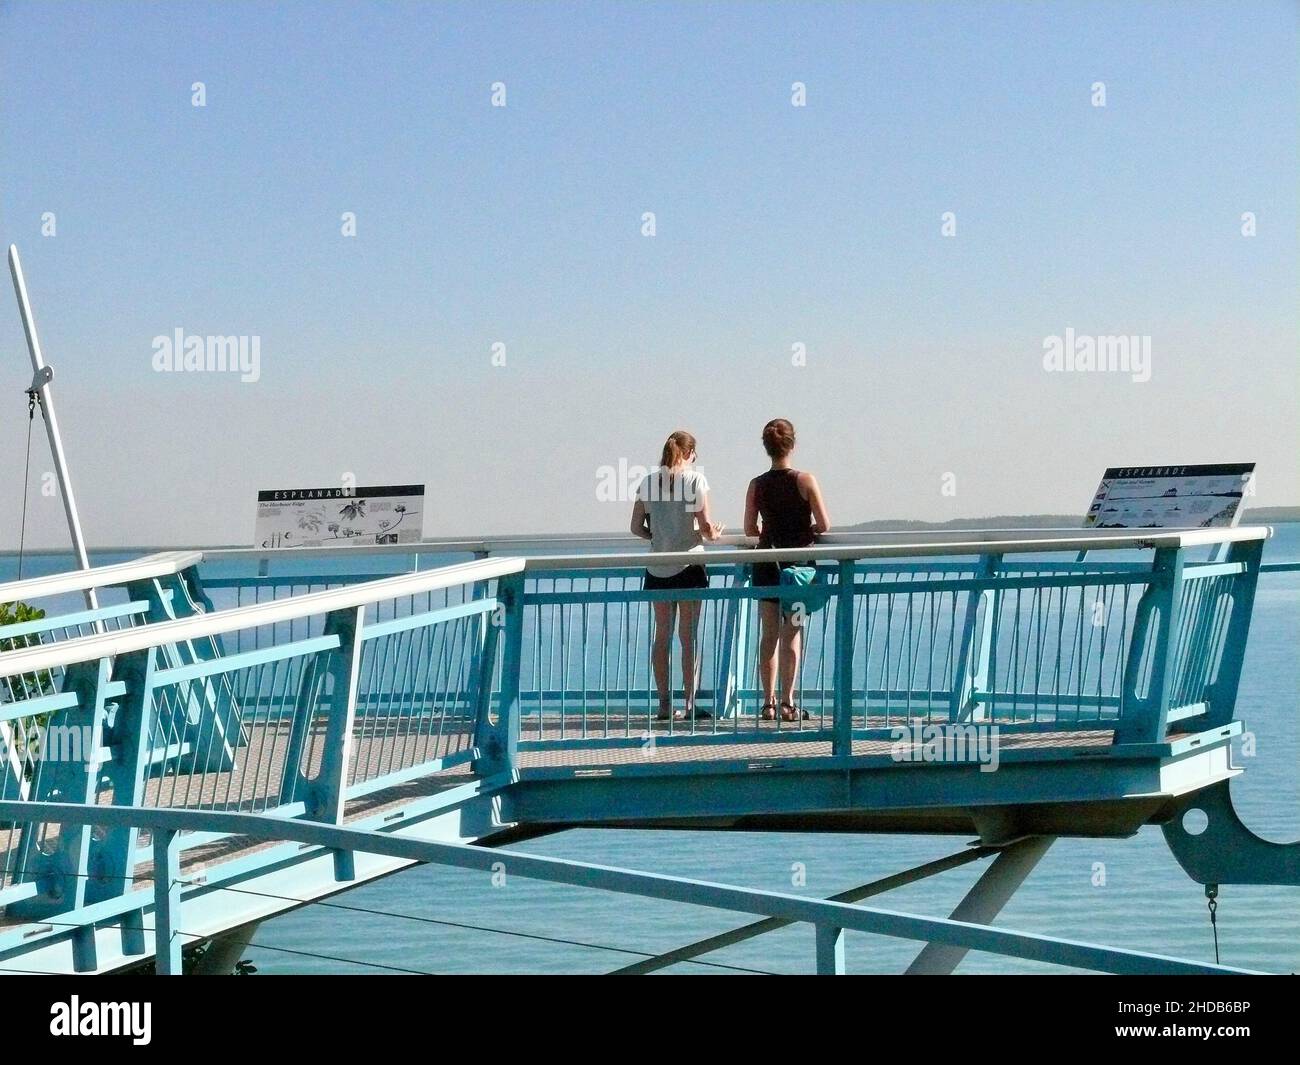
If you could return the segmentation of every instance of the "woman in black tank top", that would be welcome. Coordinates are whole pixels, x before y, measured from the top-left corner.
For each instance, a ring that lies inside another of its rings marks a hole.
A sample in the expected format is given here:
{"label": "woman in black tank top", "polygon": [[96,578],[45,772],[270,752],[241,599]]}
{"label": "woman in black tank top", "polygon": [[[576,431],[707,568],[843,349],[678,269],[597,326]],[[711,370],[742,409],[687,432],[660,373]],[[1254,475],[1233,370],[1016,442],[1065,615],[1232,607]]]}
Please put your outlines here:
{"label": "woman in black tank top", "polygon": [[[805,548],[815,543],[819,534],[829,531],[829,519],[816,478],[808,472],[792,468],[789,457],[796,443],[793,425],[785,419],[774,419],[763,428],[763,444],[771,460],[771,469],[751,481],[746,499],[745,534],[757,537],[759,548]],[[802,649],[803,612],[793,609],[782,610],[780,599],[760,600],[761,634],[759,653],[759,674],[764,700],[760,713],[763,720],[774,720],[778,708],[776,693],[778,672],[780,685],[780,713],[783,720],[798,720],[807,715],[797,706],[795,688]],[[781,565],[808,565],[796,555],[789,559],[755,564],[752,568],[752,584],[759,587],[775,587],[781,584]]]}

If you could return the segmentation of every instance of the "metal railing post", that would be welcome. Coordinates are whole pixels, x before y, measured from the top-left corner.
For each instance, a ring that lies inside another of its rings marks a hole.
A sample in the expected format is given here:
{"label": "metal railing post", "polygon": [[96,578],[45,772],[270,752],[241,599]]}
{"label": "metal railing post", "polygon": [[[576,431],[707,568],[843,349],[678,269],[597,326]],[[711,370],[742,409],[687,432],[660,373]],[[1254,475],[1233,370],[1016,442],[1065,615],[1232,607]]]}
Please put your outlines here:
{"label": "metal railing post", "polygon": [[853,719],[854,589],[854,562],[847,560],[839,563],[838,585],[836,591],[836,607],[833,670],[834,700],[834,735],[832,745],[832,755],[848,757],[852,754]]}
{"label": "metal railing post", "polygon": [[[969,719],[980,720],[975,696],[989,689],[990,662],[995,650],[994,629],[997,621],[998,593],[995,589],[975,589],[968,594],[949,710],[949,721],[953,723]],[[988,554],[981,557],[976,573],[977,579],[989,579],[994,577],[1002,560],[1002,554]],[[980,634],[979,646],[974,645],[977,628]]]}
{"label": "metal railing post", "polygon": [[[1184,583],[1183,572],[1184,555],[1182,548],[1157,548],[1152,565],[1152,581],[1139,603],[1126,666],[1120,717],[1114,736],[1114,743],[1157,743],[1163,740],[1167,726]],[[1151,647],[1150,670],[1146,695],[1140,698],[1137,693],[1141,661],[1147,656],[1147,647]]]}
{"label": "metal railing post", "polygon": [[1263,540],[1232,544],[1227,553],[1226,562],[1244,564],[1245,572],[1234,576],[1230,587],[1231,611],[1217,675],[1207,689],[1206,698],[1208,705],[1204,727],[1213,727],[1226,724],[1233,716],[1256,593],[1264,545]]}
{"label": "metal railing post", "polygon": [[[340,646],[329,654],[328,670],[333,682],[326,713],[326,726],[319,774],[307,787],[306,816],[310,819],[338,825],[343,825],[348,774],[351,767],[355,718],[363,640],[365,606],[332,612],[326,619],[325,633],[339,635]],[[336,881],[355,880],[355,865],[353,852],[335,850],[333,854]]]}
{"label": "metal railing post", "polygon": [[[492,719],[493,690],[501,633],[506,623],[506,612],[503,601],[499,600],[497,606],[489,613],[482,616],[483,623],[480,627],[476,653],[477,658],[472,673],[472,690],[470,694],[470,703],[475,713],[473,744],[481,753],[488,749],[494,730]],[[480,775],[488,768],[482,756],[473,763],[472,770]]]}
{"label": "metal railing post", "polygon": [[[495,722],[491,720],[488,706],[483,709],[483,729],[476,731],[476,744],[480,750],[480,757],[475,763],[476,772],[481,776],[514,773],[517,767],[521,706],[520,702],[525,574],[521,571],[498,578],[497,589],[502,632],[489,634],[492,660],[496,657],[496,641],[502,641],[502,656],[500,680],[500,694]],[[491,701],[490,672],[484,685],[481,700]]]}
{"label": "metal railing post", "polygon": [[182,945],[180,932],[178,928],[181,898],[178,834],[175,830],[157,829],[153,830],[155,946],[156,970],[157,975],[182,975]]}
{"label": "metal railing post", "polygon": [[1151,727],[1148,737],[1151,743],[1164,739],[1175,679],[1174,672],[1182,609],[1184,586],[1184,551],[1180,548],[1166,548],[1156,551],[1155,567],[1160,576],[1160,594],[1158,604],[1160,615],[1159,641],[1157,645],[1151,678],[1152,714],[1148,717]]}
{"label": "metal railing post", "polygon": [[[496,644],[491,630],[494,628],[492,615],[483,614],[478,617],[477,634],[471,653],[470,673],[472,689],[469,693],[469,704],[475,710],[475,736],[478,736],[478,722],[485,719],[479,701],[483,690],[485,661],[488,656],[489,644],[494,655]],[[472,583],[470,590],[470,601],[481,601],[487,597],[488,581],[477,581]],[[487,558],[487,551],[474,551],[473,560],[479,561]],[[488,698],[490,704],[491,666],[487,666],[488,674],[486,679]]]}
{"label": "metal railing post", "polygon": [[818,975],[845,975],[846,970],[845,963],[844,934],[843,929],[819,922],[815,925],[816,943],[816,970]]}
{"label": "metal railing post", "polygon": [[[155,713],[152,686],[156,664],[157,648],[122,655],[114,664],[113,677],[125,686],[125,694],[120,697],[110,736],[113,756],[100,772],[111,784],[114,805],[143,806],[155,730]],[[101,839],[90,839],[88,865],[90,876],[86,889],[86,903],[94,902],[124,894],[133,878],[138,832],[136,827],[108,826]]]}

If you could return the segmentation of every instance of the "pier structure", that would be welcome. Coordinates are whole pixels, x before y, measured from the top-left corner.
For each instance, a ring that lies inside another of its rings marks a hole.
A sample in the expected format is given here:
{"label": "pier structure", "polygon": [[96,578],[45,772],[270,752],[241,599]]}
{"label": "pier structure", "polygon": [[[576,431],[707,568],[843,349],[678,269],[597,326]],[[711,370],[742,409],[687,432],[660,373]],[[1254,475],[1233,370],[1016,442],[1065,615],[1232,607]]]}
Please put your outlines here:
{"label": "pier structure", "polygon": [[[1142,532],[986,531],[957,534],[841,534],[800,552],[819,566],[818,588],[752,588],[747,565],[780,556],[735,541],[681,560],[707,563],[707,589],[644,591],[645,556],[623,538],[441,542],[372,549],[162,552],[130,562],[0,585],[0,600],[44,608],[44,616],[0,627],[0,972],[112,972],[154,962],[159,973],[177,974],[234,954],[256,922],[423,862],[594,889],[731,910],[745,918],[731,930],[626,967],[627,973],[659,970],[796,922],[814,926],[813,969],[844,972],[846,929],[916,941],[915,973],[951,972],[971,950],[1109,972],[1213,972],[1227,967],[999,927],[995,918],[1057,837],[1123,838],[1157,824],[1189,878],[1208,887],[1236,883],[1300,884],[1300,847],[1259,840],[1232,811],[1232,741],[1245,729],[1235,710],[1258,580],[1297,566],[1262,563],[1267,527]],[[575,828],[926,834],[956,837],[952,855],[825,899],[535,855],[529,839]],[[697,706],[709,715],[661,722],[650,659],[652,601],[699,599]],[[759,598],[798,602],[805,640],[798,688],[804,719],[764,721],[756,676]],[[891,890],[975,862],[985,868],[950,917],[908,913],[876,904]]]}

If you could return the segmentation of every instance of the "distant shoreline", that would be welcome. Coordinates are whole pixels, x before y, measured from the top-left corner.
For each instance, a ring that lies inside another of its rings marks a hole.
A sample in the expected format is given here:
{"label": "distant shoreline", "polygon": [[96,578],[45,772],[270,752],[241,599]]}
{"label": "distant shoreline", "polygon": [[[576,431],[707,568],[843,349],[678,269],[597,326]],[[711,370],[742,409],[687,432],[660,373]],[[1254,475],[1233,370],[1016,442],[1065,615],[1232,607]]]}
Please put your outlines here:
{"label": "distant shoreline", "polygon": [[[999,515],[982,518],[959,518],[941,522],[932,522],[909,519],[879,519],[835,528],[835,532],[938,531],[996,529],[1077,529],[1083,532],[1083,516],[1068,514],[1035,514],[1031,515]],[[1300,506],[1252,508],[1244,513],[1240,524],[1272,524],[1300,522]],[[90,553],[129,552],[141,554],[167,550],[192,549],[190,544],[136,545],[115,546],[99,545],[87,548]],[[580,533],[535,533],[518,535],[519,539],[573,536],[618,536],[620,532]],[[56,555],[68,554],[70,547],[30,548],[25,551],[25,556]],[[205,545],[208,550],[251,549],[246,543],[225,545]],[[0,557],[17,556],[16,548],[0,549]],[[485,538],[495,540],[516,538],[516,534],[497,534]],[[485,537],[453,536],[438,539],[480,539]]]}
{"label": "distant shoreline", "polygon": [[[942,522],[930,522],[915,520],[877,520],[839,527],[835,531],[941,530],[1003,528],[1083,528],[1083,514],[1036,514],[1032,515],[1002,515],[983,518],[960,518]],[[1282,506],[1247,509],[1238,523],[1243,525],[1300,522],[1300,506]]]}

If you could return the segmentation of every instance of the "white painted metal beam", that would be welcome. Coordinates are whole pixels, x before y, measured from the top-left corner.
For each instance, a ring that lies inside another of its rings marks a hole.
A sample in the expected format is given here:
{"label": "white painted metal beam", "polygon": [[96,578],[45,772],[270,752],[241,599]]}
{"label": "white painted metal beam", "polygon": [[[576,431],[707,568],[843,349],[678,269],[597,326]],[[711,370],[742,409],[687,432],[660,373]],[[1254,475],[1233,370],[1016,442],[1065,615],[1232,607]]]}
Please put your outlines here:
{"label": "white painted metal beam", "polygon": [[0,676],[10,676],[121,655],[129,652],[283,622],[500,577],[523,570],[522,558],[482,560],[390,577],[252,605],[37,646],[22,648],[0,654]]}
{"label": "white painted metal beam", "polygon": [[197,564],[203,557],[200,551],[170,551],[150,555],[123,563],[66,572],[4,583],[0,583],[0,602],[27,601],[73,592],[79,592],[171,575]]}
{"label": "white painted metal beam", "polygon": [[[9,265],[34,374],[32,387],[38,392],[51,453],[55,465],[73,548],[82,569],[89,569],[90,565],[58,424],[51,386],[52,375],[48,370],[42,352],[17,248],[11,244],[8,250]],[[88,607],[93,610],[99,607],[93,585],[81,589]],[[102,631],[102,622],[94,621],[96,631]]]}

